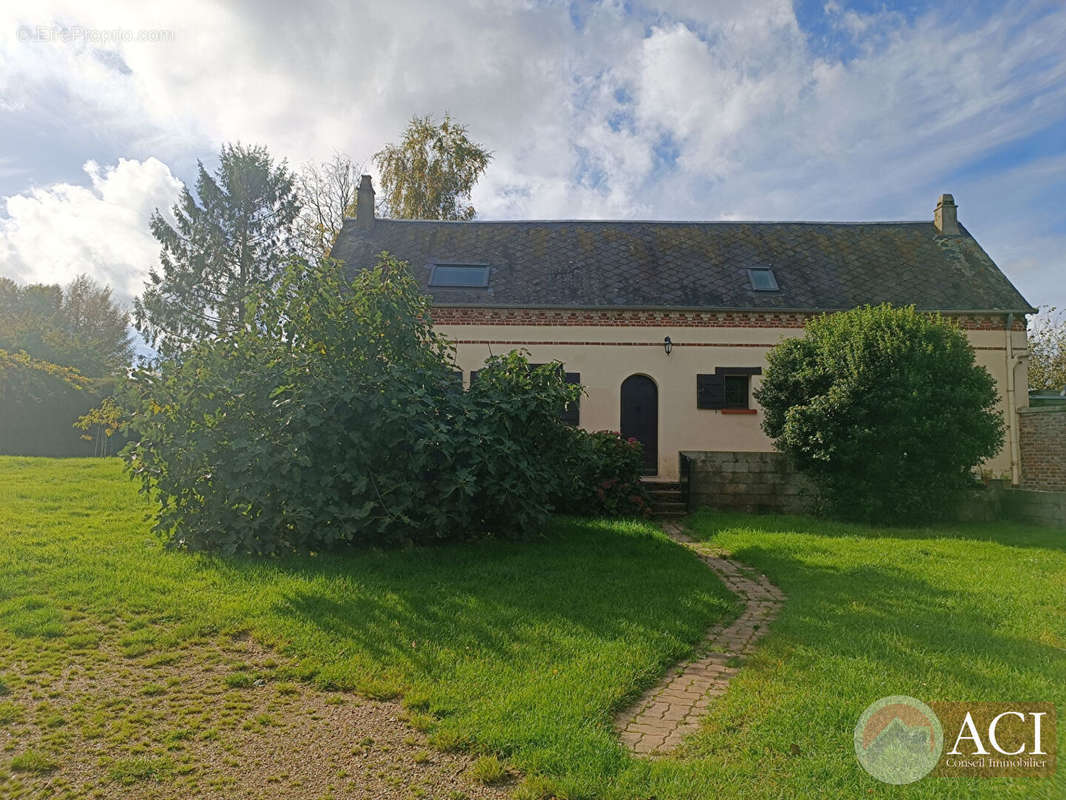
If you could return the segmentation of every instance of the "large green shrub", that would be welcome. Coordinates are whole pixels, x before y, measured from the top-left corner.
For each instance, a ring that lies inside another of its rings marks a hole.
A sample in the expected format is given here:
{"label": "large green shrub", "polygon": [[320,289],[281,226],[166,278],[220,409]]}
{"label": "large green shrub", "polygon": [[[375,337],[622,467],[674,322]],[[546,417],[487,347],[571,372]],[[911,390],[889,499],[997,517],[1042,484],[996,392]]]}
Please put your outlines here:
{"label": "large green shrub", "polygon": [[993,378],[978,364],[963,332],[943,317],[884,305],[817,317],[808,323],[804,337],[785,341],[769,351],[769,367],[755,396],[765,411],[763,426],[778,448],[815,481],[831,511],[840,515],[873,519],[931,518],[948,506],[952,491],[972,481],[973,467],[998,452],[1003,440],[1003,422],[996,408],[997,394]]}
{"label": "large green shrub", "polygon": [[132,382],[132,426],[138,440],[128,449],[130,469],[162,504],[157,525],[176,544],[201,549],[268,554],[288,549],[320,549],[353,542],[397,543],[493,534],[515,538],[538,529],[548,515],[566,430],[558,416],[581,390],[566,384],[557,364],[534,369],[518,353],[491,359],[469,391],[464,391],[447,343],[431,328],[430,307],[404,265],[383,254],[379,264],[345,283],[338,265],[295,266],[277,288],[264,292],[247,318],[259,321],[225,338],[199,342],[179,357],[163,361],[155,371],[139,371]]}

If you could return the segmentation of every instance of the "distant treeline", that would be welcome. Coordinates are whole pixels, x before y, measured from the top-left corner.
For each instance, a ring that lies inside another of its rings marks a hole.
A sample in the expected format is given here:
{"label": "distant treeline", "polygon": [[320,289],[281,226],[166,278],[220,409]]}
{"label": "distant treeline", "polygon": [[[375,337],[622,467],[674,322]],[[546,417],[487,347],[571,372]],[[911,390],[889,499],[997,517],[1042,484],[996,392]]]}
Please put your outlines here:
{"label": "distant treeline", "polygon": [[65,288],[57,285],[20,285],[7,278],[0,278],[0,454],[34,456],[100,456],[113,454],[125,444],[118,433],[107,437],[105,424],[89,423],[84,430],[75,428],[75,421],[97,408],[116,391],[133,359],[126,314],[112,301],[109,289],[82,275]]}

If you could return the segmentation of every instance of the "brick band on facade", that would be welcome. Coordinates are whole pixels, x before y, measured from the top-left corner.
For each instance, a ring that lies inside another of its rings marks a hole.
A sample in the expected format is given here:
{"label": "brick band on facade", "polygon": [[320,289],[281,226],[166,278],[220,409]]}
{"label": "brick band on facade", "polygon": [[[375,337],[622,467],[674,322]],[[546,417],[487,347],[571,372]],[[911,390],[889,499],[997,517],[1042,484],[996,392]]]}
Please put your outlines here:
{"label": "brick band on facade", "polygon": [[[661,348],[664,344],[660,341],[629,342],[625,341],[587,341],[508,339],[453,339],[453,343],[459,345],[489,345],[518,347],[539,346],[626,347],[648,347]],[[680,348],[689,347],[755,348],[770,349],[775,345],[768,343],[731,342],[693,342],[673,341],[672,347]],[[984,351],[1006,351],[1006,346],[974,346],[973,350]]]}
{"label": "brick band on facade", "polygon": [[[623,309],[556,309],[435,306],[432,311],[434,323],[438,325],[546,326],[599,327],[682,327],[715,328],[803,328],[808,320],[825,312],[725,311],[702,311]],[[1006,330],[1006,315],[988,315],[944,314],[958,322],[959,326],[966,330]],[[1025,331],[1024,319],[1020,316],[1014,320],[1013,330]]]}

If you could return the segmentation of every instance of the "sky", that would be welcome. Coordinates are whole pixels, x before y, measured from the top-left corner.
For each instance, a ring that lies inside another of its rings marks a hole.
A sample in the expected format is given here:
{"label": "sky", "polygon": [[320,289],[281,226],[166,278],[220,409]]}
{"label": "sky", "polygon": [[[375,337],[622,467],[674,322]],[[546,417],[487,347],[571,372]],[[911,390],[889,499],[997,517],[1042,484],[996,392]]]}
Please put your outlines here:
{"label": "sky", "polygon": [[361,163],[399,135],[412,115],[452,113],[495,157],[472,195],[482,219],[931,220],[938,194],[953,193],[961,220],[1033,305],[1066,305],[1066,3],[1060,0],[902,2],[781,0],[692,0],[572,2],[487,0],[336,2],[129,3],[39,0],[5,5],[0,12],[0,273],[23,282],[66,282],[84,272],[109,285],[124,304],[138,293],[159,252],[147,226],[153,208],[168,209],[200,160],[211,169],[223,142],[263,144],[294,168],[342,153]]}

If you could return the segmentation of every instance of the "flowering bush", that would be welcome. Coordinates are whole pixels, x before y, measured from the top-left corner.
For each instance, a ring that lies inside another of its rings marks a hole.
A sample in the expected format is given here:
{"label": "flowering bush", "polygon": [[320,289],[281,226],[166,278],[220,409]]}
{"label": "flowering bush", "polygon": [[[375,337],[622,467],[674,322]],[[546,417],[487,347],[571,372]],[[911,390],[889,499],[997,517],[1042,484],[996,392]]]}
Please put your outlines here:
{"label": "flowering bush", "polygon": [[642,464],[642,447],[635,438],[623,439],[619,433],[610,431],[589,432],[579,429],[570,429],[563,461],[562,477],[555,500],[558,511],[577,515],[650,516],[650,507],[646,490],[640,479]]}

